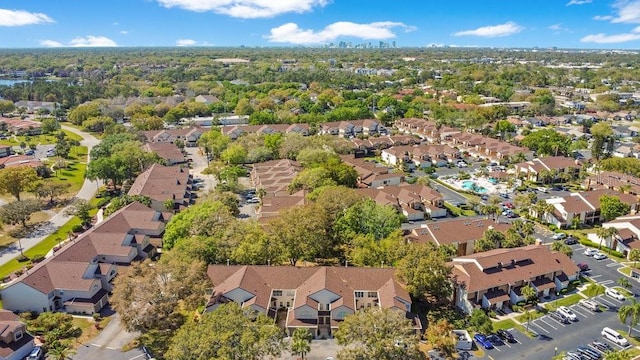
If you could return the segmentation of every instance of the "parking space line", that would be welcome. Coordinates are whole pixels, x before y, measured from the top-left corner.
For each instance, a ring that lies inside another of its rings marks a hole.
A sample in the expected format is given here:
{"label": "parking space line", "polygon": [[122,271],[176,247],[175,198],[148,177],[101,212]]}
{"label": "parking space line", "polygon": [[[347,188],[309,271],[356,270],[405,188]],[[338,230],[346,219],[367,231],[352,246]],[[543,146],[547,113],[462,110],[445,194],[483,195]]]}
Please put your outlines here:
{"label": "parking space line", "polygon": [[130,360],[132,360],[137,359],[146,355],[143,354],[139,354],[141,355],[138,355],[129,359]]}
{"label": "parking space line", "polygon": [[570,308],[573,312],[580,315],[585,317],[585,318],[589,317],[588,315],[581,313],[582,309],[579,310],[581,311],[578,311],[577,306],[574,306]]}
{"label": "parking space line", "polygon": [[532,321],[530,325],[534,325],[539,329],[543,331],[548,334],[551,332],[547,330],[547,329],[536,323],[535,324],[535,320],[533,321]]}
{"label": "parking space line", "polygon": [[603,276],[599,274],[600,275],[589,276],[590,279],[594,279]]}
{"label": "parking space line", "polygon": [[600,298],[599,296],[599,300],[605,303],[609,306],[617,306],[620,304],[618,303],[612,302],[612,301],[606,298],[601,296]]}
{"label": "parking space line", "polygon": [[623,266],[624,266],[624,265],[617,262],[612,262],[612,263],[605,265],[608,267]]}
{"label": "parking space line", "polygon": [[557,328],[543,320],[543,318],[539,318],[538,320],[542,322],[546,325],[554,329],[555,330],[557,330]]}
{"label": "parking space line", "polygon": [[614,281],[612,280],[605,280],[601,282],[599,282],[599,284],[604,285],[611,284],[609,283],[614,283]]}

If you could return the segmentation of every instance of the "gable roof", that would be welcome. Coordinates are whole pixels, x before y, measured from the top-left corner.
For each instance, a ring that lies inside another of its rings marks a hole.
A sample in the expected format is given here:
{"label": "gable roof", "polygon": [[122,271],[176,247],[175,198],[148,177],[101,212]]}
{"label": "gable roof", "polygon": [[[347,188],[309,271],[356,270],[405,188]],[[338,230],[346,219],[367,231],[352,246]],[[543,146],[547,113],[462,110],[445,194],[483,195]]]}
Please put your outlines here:
{"label": "gable roof", "polygon": [[458,283],[463,283],[469,293],[518,282],[523,280],[527,281],[552,272],[561,272],[568,276],[576,274],[579,270],[576,264],[564,254],[550,251],[545,245],[530,245],[524,247],[508,249],[497,249],[455,258],[449,264],[453,266],[452,275],[457,278]]}
{"label": "gable roof", "polygon": [[411,303],[411,299],[405,289],[398,281],[395,275],[396,271],[392,268],[319,267],[265,266],[239,266],[209,265],[207,273],[214,286],[214,290],[209,305],[221,301],[225,294],[236,289],[241,289],[253,295],[252,303],[264,309],[269,309],[272,290],[296,290],[294,308],[306,305],[315,293],[324,290],[330,291],[339,297],[342,305],[355,310],[355,291],[377,291],[380,299],[380,306],[386,308],[397,306],[397,299],[404,303]]}
{"label": "gable roof", "polygon": [[187,190],[190,176],[188,171],[180,166],[164,166],[160,164],[154,164],[138,176],[128,192],[129,195],[142,195],[147,196],[154,200],[161,202],[171,199],[176,200],[183,199]]}

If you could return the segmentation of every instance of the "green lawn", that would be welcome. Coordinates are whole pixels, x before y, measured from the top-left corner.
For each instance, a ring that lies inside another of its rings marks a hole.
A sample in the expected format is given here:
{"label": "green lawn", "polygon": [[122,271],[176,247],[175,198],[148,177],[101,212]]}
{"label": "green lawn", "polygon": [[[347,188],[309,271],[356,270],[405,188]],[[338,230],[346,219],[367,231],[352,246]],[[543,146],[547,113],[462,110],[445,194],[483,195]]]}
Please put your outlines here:
{"label": "green lawn", "polygon": [[[46,255],[51,249],[67,238],[73,227],[81,223],[78,217],[74,217],[58,229],[32,248],[24,252],[25,256],[31,258],[42,255]],[[28,262],[18,262],[17,258],[5,264],[0,267],[0,278],[3,278],[20,269],[28,264]],[[95,205],[98,200],[94,198],[89,202],[95,206]],[[92,216],[97,213],[97,208],[91,211]]]}
{"label": "green lawn", "polygon": [[631,267],[624,267],[617,270],[624,274],[628,276],[631,276]]}
{"label": "green lawn", "polygon": [[[12,138],[4,139],[0,140],[0,145],[18,146],[22,141],[28,145],[31,144],[54,144],[58,141],[54,135],[49,135],[41,134],[43,135],[27,136],[17,136],[17,141]],[[81,141],[82,137],[72,132],[66,130],[62,130],[66,135],[67,139]]]}
{"label": "green lawn", "polygon": [[[545,308],[541,311],[536,309],[537,310],[533,310],[527,311],[533,315],[532,319],[530,320],[534,320],[539,318],[547,314],[548,312]],[[516,319],[521,323],[526,323],[525,313],[521,315],[517,316]]]}
{"label": "green lawn", "polygon": [[558,307],[563,306],[569,306],[578,303],[583,297],[578,294],[571,294],[555,301],[549,302],[544,306],[551,310],[556,310]]}
{"label": "green lawn", "polygon": [[631,298],[633,297],[633,293],[632,293],[626,289],[623,288],[619,286],[617,286],[613,288],[623,295],[629,298]]}
{"label": "green lawn", "polygon": [[517,327],[518,325],[511,319],[504,319],[506,320],[497,321],[493,322],[493,327],[494,331],[501,330],[506,330]]}
{"label": "green lawn", "polygon": [[604,286],[598,294],[596,294],[596,287],[589,285],[583,292],[583,294],[590,298],[595,296],[598,295],[604,294]]}

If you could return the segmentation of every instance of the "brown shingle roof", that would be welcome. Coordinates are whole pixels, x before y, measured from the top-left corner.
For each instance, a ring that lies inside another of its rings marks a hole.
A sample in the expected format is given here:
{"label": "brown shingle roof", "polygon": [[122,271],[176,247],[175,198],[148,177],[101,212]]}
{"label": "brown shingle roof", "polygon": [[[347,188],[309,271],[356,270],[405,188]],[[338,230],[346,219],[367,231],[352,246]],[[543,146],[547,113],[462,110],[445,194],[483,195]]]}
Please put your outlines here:
{"label": "brown shingle roof", "polygon": [[556,272],[562,272],[566,275],[575,275],[579,270],[577,266],[569,257],[561,253],[550,251],[546,246],[538,245],[531,245],[520,248],[506,249],[498,249],[455,258],[450,263],[453,267],[452,273],[457,280],[465,285],[468,292],[473,292],[516,283],[523,280],[533,280],[538,276]]}
{"label": "brown shingle roof", "polygon": [[296,290],[295,302],[294,307],[305,305],[309,301],[308,297],[322,290],[327,290],[341,297],[342,305],[355,310],[355,291],[377,291],[382,307],[391,307],[396,305],[395,300],[400,299],[407,303],[411,302],[409,295],[395,277],[395,269],[391,268],[314,267],[268,266],[236,266],[210,265],[207,272],[214,286],[213,300],[235,289],[240,288],[253,294],[256,298],[254,304],[264,309],[269,309],[271,300],[271,291],[275,289],[284,290]]}

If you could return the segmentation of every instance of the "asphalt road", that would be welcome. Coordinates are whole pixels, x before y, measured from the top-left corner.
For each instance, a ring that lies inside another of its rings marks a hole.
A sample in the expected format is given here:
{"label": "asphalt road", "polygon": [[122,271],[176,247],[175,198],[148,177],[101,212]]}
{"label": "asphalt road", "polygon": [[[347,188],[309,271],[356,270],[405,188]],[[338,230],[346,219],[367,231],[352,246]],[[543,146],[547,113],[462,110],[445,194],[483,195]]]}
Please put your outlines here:
{"label": "asphalt road", "polygon": [[[12,260],[20,253],[20,249],[19,245],[21,245],[23,250],[27,250],[36,245],[52,232],[66,223],[72,217],[65,215],[65,211],[69,207],[65,207],[58,212],[44,225],[26,238],[21,239],[20,244],[16,243],[12,244],[5,248],[0,253],[0,266]],[[99,186],[99,182],[85,179],[82,187],[75,197],[82,199],[89,200],[94,196],[97,191]],[[89,134],[76,129],[63,125],[62,128],[77,134],[82,137],[81,145],[86,146],[90,152],[92,147],[98,144],[99,140]]]}
{"label": "asphalt road", "polygon": [[122,347],[133,340],[139,334],[126,332],[122,327],[117,313],[114,313],[111,320],[107,326],[93,339],[79,348],[76,354],[71,358],[79,360],[87,359],[98,360],[132,360],[137,359],[142,360],[146,358],[141,349],[135,349],[125,352],[121,351]]}
{"label": "asphalt road", "polygon": [[430,186],[436,190],[441,193],[445,202],[455,205],[466,204],[467,202],[467,198],[459,193],[435,181],[430,180]]}

